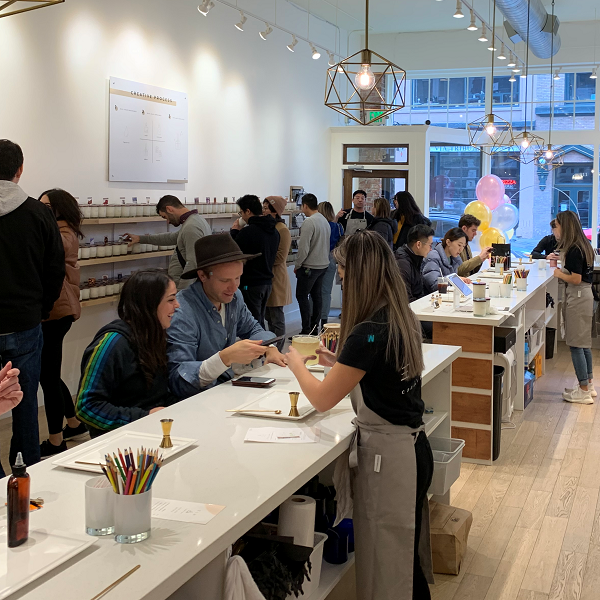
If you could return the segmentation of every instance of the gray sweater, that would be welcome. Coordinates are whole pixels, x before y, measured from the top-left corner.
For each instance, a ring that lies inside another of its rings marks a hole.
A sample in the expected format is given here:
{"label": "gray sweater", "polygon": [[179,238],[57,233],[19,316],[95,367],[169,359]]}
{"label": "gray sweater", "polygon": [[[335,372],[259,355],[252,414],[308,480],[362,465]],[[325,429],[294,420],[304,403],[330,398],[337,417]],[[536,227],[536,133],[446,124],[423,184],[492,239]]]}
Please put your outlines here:
{"label": "gray sweater", "polygon": [[329,253],[331,229],[328,221],[321,213],[317,212],[304,220],[302,225],[298,251],[295,264],[296,269],[304,268],[323,269],[329,267]]}
{"label": "gray sweater", "polygon": [[186,263],[183,269],[177,255],[176,250],[171,257],[168,269],[168,274],[172,277],[176,284],[178,290],[183,290],[196,280],[192,279],[181,279],[182,273],[194,269],[196,265],[195,251],[194,247],[196,240],[207,235],[211,235],[212,231],[206,219],[198,214],[191,214],[184,222],[179,231],[170,232],[162,234],[144,235],[140,236],[140,242],[142,243],[166,246],[173,245],[177,246]]}

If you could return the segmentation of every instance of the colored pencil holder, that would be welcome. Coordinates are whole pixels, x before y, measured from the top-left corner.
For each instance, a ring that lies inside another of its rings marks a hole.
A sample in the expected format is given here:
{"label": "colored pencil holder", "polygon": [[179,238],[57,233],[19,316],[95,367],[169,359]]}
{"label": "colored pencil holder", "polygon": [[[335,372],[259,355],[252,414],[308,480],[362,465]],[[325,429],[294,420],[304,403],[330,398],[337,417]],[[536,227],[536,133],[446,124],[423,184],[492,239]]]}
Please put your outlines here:
{"label": "colored pencil holder", "polygon": [[516,289],[519,291],[526,291],[527,289],[527,278],[517,278],[516,281]]}
{"label": "colored pencil holder", "polygon": [[150,537],[151,531],[152,489],[140,494],[125,495],[112,493],[115,499],[114,503],[115,519],[115,541],[124,544],[131,544],[143,541]]}
{"label": "colored pencil holder", "polygon": [[103,476],[90,479],[85,482],[85,527],[87,535],[96,536],[104,536],[113,534],[115,530],[114,523],[114,503],[116,495],[109,481]]}

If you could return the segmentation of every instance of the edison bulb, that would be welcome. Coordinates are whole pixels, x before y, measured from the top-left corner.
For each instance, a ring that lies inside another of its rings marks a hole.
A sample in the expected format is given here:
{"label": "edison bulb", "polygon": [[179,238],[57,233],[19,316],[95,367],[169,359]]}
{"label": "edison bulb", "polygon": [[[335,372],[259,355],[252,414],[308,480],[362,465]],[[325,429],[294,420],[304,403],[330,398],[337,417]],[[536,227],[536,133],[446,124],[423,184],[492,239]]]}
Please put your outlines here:
{"label": "edison bulb", "polygon": [[522,148],[528,149],[526,148],[528,148],[530,144],[528,138],[526,137],[524,137],[521,143]]}
{"label": "edison bulb", "polygon": [[369,64],[363,64],[360,71],[356,74],[355,79],[355,85],[360,89],[365,91],[369,91],[374,87],[375,83],[375,76],[373,73]]}
{"label": "edison bulb", "polygon": [[552,159],[553,157],[553,151],[549,149],[545,152],[545,157],[548,159]]}
{"label": "edison bulb", "polygon": [[486,129],[487,134],[491,136],[492,135],[496,133],[496,129],[493,123],[491,123],[487,125],[485,129]]}

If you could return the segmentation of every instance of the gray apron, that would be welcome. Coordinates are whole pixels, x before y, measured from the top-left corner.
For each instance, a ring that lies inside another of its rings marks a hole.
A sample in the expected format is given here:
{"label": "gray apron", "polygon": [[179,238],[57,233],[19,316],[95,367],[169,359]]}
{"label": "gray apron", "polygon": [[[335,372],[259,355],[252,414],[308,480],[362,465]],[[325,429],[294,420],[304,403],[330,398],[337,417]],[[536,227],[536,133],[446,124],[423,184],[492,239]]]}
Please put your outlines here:
{"label": "gray apron", "polygon": [[352,219],[353,208],[351,210],[347,218],[346,225],[345,234],[346,236],[350,235],[354,233],[358,230],[366,230],[368,226],[367,219]]}
{"label": "gray apron", "polygon": [[[564,300],[562,304],[562,321],[564,325],[564,336],[566,344],[570,347],[583,348],[592,348],[592,332],[594,316],[594,302],[591,284],[583,282],[577,285],[572,284],[568,284],[560,280],[560,282],[564,287]],[[562,267],[561,271],[566,274],[570,274],[570,272]]]}
{"label": "gray apron", "polygon": [[[357,416],[353,423],[358,427],[351,447],[338,461],[334,478],[338,511],[336,523],[352,510],[356,544],[356,566],[357,600],[412,600],[415,523],[415,505],[417,472],[414,445],[417,437],[411,434],[424,430],[424,426],[416,429],[394,425],[377,415],[365,405],[360,387],[358,384],[350,394],[353,406]],[[422,569],[429,583],[433,583],[429,520],[429,503],[426,495],[423,507],[419,552]]]}

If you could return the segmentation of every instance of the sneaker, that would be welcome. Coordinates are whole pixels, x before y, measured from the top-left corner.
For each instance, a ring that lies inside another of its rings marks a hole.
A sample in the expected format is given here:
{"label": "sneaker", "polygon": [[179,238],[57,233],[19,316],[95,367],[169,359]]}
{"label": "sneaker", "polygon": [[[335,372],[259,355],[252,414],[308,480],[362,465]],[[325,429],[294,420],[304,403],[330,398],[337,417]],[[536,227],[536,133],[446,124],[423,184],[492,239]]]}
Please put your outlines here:
{"label": "sneaker", "polygon": [[594,403],[589,390],[588,391],[582,390],[579,386],[570,392],[563,392],[563,399],[571,403],[590,404]]}
{"label": "sneaker", "polygon": [[[591,397],[597,397],[598,394],[593,385],[588,385],[588,390],[590,393]],[[564,391],[568,393],[572,393],[576,388],[564,388]]]}
{"label": "sneaker", "polygon": [[88,431],[84,423],[80,423],[76,428],[71,428],[68,424],[64,427],[63,432],[63,439],[64,441],[75,439],[87,434]]}
{"label": "sneaker", "polygon": [[42,459],[46,458],[51,457],[67,450],[67,446],[65,440],[57,447],[48,440],[44,440],[40,445],[40,453]]}

